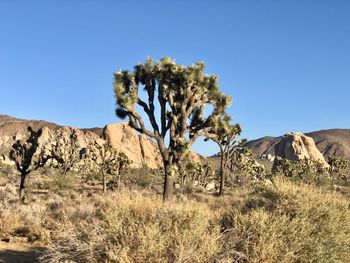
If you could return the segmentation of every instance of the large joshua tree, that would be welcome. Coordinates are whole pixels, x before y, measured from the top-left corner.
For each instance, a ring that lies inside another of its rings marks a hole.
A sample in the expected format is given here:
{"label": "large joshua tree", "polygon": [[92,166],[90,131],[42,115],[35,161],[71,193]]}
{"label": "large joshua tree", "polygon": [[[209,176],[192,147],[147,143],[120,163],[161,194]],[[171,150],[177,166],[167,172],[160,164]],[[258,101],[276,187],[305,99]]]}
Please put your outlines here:
{"label": "large joshua tree", "polygon": [[206,130],[206,137],[211,140],[215,142],[219,147],[220,151],[220,186],[219,195],[222,195],[224,191],[225,173],[227,169],[228,162],[234,153],[234,149],[238,144],[237,140],[237,136],[239,136],[241,132],[241,128],[239,124],[231,125],[231,118],[227,114],[223,114],[214,124],[213,126]]}
{"label": "large joshua tree", "polygon": [[[162,157],[164,166],[164,185],[163,198],[168,200],[171,190],[171,180],[170,175],[172,170],[198,137],[204,135],[204,130],[213,125],[224,112],[231,102],[231,98],[223,94],[218,87],[217,76],[204,74],[204,63],[199,63],[189,66],[176,64],[174,60],[166,57],[155,63],[150,57],[145,63],[136,65],[133,71],[119,71],[115,73],[114,89],[117,105],[116,113],[120,118],[129,118],[129,125],[139,132],[148,136],[156,141]],[[144,111],[149,121],[148,126],[138,111],[136,105]]]}

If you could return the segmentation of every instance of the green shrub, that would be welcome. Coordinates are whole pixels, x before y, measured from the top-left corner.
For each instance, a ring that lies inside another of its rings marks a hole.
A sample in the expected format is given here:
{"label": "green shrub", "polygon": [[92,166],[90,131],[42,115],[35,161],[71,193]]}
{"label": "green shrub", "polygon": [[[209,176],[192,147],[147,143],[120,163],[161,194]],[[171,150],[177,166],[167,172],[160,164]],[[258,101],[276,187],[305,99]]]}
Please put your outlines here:
{"label": "green shrub", "polygon": [[65,175],[58,175],[54,176],[52,181],[48,183],[48,187],[51,191],[55,192],[67,190],[73,190],[76,186],[76,178],[74,178],[74,174],[71,174],[69,173]]}
{"label": "green shrub", "polygon": [[141,188],[142,189],[147,189],[154,185],[162,182],[162,177],[158,176],[158,171],[154,170],[151,169],[146,166],[144,166],[140,168],[133,169],[127,174],[126,174],[122,177],[122,181],[127,184],[135,185]]}

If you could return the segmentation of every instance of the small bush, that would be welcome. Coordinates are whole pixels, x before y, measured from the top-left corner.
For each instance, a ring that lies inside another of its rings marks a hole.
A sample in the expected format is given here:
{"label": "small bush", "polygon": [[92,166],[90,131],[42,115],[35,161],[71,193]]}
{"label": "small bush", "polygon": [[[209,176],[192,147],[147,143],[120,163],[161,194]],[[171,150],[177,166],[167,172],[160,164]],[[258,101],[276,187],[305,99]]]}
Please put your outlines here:
{"label": "small bush", "polygon": [[131,170],[128,174],[126,174],[122,177],[122,181],[126,184],[131,185],[135,185],[141,188],[142,189],[148,189],[156,184],[160,181],[161,183],[162,179],[162,178],[158,176],[157,171],[153,171],[153,170],[145,166],[143,166],[143,167]]}
{"label": "small bush", "polygon": [[0,176],[8,176],[13,173],[14,170],[12,166],[10,165],[4,164],[0,162]]}
{"label": "small bush", "polygon": [[67,174],[65,175],[58,175],[54,176],[52,181],[48,183],[48,187],[51,191],[55,192],[67,190],[73,190],[76,186],[76,179],[73,174]]}

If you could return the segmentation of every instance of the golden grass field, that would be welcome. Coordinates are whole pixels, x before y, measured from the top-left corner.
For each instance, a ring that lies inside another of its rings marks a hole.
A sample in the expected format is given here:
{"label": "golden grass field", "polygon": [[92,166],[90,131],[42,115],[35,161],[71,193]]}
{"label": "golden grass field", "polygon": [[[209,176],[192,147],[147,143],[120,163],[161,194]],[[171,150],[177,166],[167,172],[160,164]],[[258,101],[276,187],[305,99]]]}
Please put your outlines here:
{"label": "golden grass field", "polygon": [[[231,188],[225,196],[218,197],[213,194],[201,192],[175,193],[172,200],[164,203],[159,193],[151,188],[143,188],[139,186],[126,185],[120,189],[104,193],[96,188],[84,189],[77,187],[78,175],[68,175],[72,177],[61,187],[50,177],[38,174],[29,181],[28,194],[25,203],[18,202],[16,183],[17,177],[1,175],[0,184],[0,239],[13,238],[25,243],[13,243],[4,248],[5,242],[0,247],[0,262],[5,262],[22,255],[26,262],[262,262],[350,262],[350,203],[347,197],[333,190],[293,181],[277,176],[271,181],[261,182],[252,187]],[[47,190],[39,190],[30,185],[38,185],[38,181],[46,182]]]}

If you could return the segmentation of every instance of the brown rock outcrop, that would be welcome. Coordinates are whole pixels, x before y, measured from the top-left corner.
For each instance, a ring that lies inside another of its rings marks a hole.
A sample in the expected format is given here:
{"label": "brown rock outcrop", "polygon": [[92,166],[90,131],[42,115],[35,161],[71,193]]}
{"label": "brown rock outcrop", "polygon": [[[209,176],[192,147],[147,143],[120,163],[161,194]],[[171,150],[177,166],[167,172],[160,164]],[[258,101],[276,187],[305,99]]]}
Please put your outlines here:
{"label": "brown rock outcrop", "polygon": [[80,148],[85,148],[90,144],[102,139],[95,133],[89,131],[85,132],[81,130],[70,127],[65,126],[55,130],[52,130],[47,127],[42,128],[42,133],[39,138],[38,142],[41,147],[45,147],[49,148],[51,145],[55,145],[59,144],[66,145],[71,141],[71,137],[74,133],[77,143]]}
{"label": "brown rock outcrop", "polygon": [[322,168],[328,168],[329,166],[321,152],[317,148],[313,139],[303,134],[303,133],[292,132],[284,135],[279,142],[275,147],[275,152],[276,156],[290,160],[297,161],[305,159],[309,159],[313,161],[318,162],[324,167]]}
{"label": "brown rock outcrop", "polygon": [[138,135],[135,130],[130,127],[127,123],[116,123],[114,124],[110,124],[105,127],[103,133],[104,139],[110,142],[113,147],[118,150],[124,152],[133,163],[134,166],[139,166],[146,165],[151,168],[156,168],[162,166],[162,161],[160,153],[157,146],[155,142],[143,135]]}
{"label": "brown rock outcrop", "polygon": [[[80,129],[64,126],[60,126],[56,124],[44,121],[26,120],[19,119],[4,115],[0,115],[0,162],[11,163],[8,156],[12,146],[15,140],[23,138],[27,135],[27,129],[30,125],[34,130],[42,129],[42,134],[39,139],[39,151],[49,154],[52,149],[58,145],[63,145],[66,147],[70,142],[72,134],[76,136],[78,145],[81,149],[96,142],[101,145],[109,141],[113,147],[119,151],[124,153],[132,162],[132,167],[139,167],[146,165],[151,168],[162,167],[162,159],[156,143],[146,136],[139,134],[126,123],[116,123],[107,125],[104,129],[97,128],[87,129]],[[190,155],[195,162],[203,162],[204,158],[198,154],[192,152]]]}

